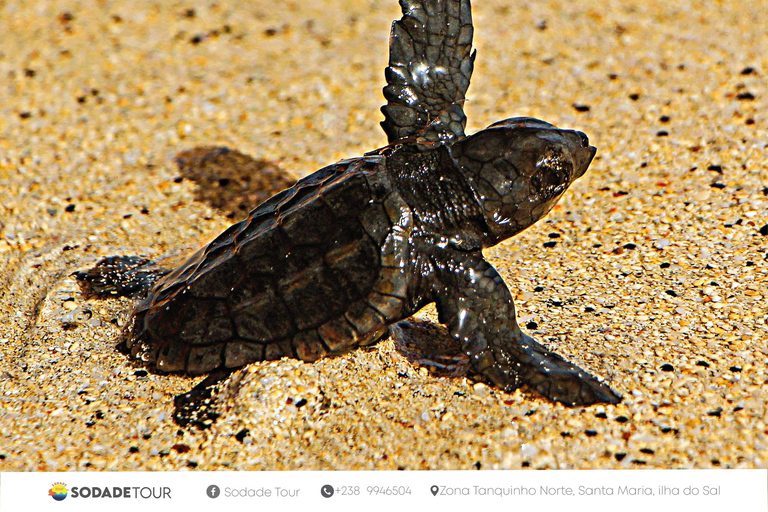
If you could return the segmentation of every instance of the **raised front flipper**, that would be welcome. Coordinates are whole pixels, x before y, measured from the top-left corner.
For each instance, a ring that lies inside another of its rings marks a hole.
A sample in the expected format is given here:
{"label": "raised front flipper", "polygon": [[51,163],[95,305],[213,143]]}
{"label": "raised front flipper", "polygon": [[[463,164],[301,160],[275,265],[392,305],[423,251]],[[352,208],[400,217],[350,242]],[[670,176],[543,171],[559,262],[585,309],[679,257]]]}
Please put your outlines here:
{"label": "raised front flipper", "polygon": [[455,140],[463,137],[466,120],[462,105],[472,72],[475,53],[471,51],[473,31],[470,0],[400,0],[404,18],[393,23],[390,39],[390,53],[389,64],[385,71],[387,85],[384,89],[384,95],[388,103],[381,109],[386,119],[381,123],[390,143],[408,137],[415,137],[419,140],[433,142]]}
{"label": "raised front flipper", "polygon": [[548,398],[570,406],[592,404],[601,402],[618,403],[622,399],[608,387],[582,369],[550,351],[522,332],[516,322],[513,300],[500,275],[480,255],[447,250],[448,262],[442,254],[436,259],[439,281],[434,287],[440,321],[448,326],[450,334],[460,340],[475,371],[484,375],[496,385],[509,392],[524,384]]}

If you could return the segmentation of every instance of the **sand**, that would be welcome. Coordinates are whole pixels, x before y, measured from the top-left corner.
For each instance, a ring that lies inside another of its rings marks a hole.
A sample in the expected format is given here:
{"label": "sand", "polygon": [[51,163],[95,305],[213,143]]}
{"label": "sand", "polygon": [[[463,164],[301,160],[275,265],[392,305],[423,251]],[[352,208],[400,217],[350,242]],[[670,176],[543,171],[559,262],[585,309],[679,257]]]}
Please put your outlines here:
{"label": "sand", "polygon": [[[70,275],[109,254],[178,255],[207,242],[269,194],[324,165],[385,145],[379,122],[389,25],[400,14],[396,0],[286,2],[225,0],[204,3],[31,0],[0,5],[0,367],[0,470],[287,469],[694,468],[768,467],[768,373],[768,258],[768,31],[757,20],[768,19],[768,3],[639,1],[555,2],[475,1],[474,12],[478,57],[466,108],[469,134],[502,118],[527,115],[586,132],[599,152],[590,169],[542,222],[485,253],[511,287],[526,332],[609,382],[625,398],[620,405],[566,408],[521,389],[510,395],[462,377],[438,376],[413,364],[392,341],[313,364],[287,360],[249,365],[220,386],[214,402],[220,417],[210,428],[181,427],[173,421],[173,399],[201,380],[145,372],[116,350],[131,300],[86,297]],[[198,147],[226,146],[249,156],[247,168],[203,172],[189,163]]]}

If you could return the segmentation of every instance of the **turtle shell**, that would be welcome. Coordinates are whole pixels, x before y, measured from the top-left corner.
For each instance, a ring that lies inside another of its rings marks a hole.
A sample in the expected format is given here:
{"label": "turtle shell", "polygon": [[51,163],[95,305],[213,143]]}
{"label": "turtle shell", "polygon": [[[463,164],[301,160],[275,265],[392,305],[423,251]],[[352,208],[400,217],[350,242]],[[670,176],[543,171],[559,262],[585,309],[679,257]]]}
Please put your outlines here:
{"label": "turtle shell", "polygon": [[372,156],[340,162],[320,170],[258,206],[245,220],[232,226],[178,268],[157,282],[135,312],[134,321],[127,345],[133,355],[145,359],[153,370],[199,374],[220,368],[235,368],[250,362],[287,356],[310,361],[375,341],[386,332],[386,319],[394,316],[402,301],[377,301],[376,284],[381,281],[382,249],[392,225],[385,200],[389,187],[382,169],[383,157]]}

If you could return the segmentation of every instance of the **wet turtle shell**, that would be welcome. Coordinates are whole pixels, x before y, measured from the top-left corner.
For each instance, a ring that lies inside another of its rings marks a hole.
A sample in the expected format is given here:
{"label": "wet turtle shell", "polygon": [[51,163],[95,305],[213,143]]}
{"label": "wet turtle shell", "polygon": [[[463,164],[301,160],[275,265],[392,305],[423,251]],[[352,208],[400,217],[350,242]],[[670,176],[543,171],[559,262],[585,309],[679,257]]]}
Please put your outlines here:
{"label": "wet turtle shell", "polygon": [[378,340],[386,331],[387,322],[399,316],[403,301],[392,294],[390,274],[402,272],[397,267],[383,273],[381,248],[393,222],[388,215],[399,208],[385,193],[389,184],[384,176],[375,174],[384,158],[370,157],[339,163],[321,170],[265,202],[240,223],[235,224],[182,265],[159,281],[136,310],[133,331],[127,343],[133,354],[147,360],[154,369],[199,374],[223,367],[235,368],[252,361],[290,356],[310,361]]}

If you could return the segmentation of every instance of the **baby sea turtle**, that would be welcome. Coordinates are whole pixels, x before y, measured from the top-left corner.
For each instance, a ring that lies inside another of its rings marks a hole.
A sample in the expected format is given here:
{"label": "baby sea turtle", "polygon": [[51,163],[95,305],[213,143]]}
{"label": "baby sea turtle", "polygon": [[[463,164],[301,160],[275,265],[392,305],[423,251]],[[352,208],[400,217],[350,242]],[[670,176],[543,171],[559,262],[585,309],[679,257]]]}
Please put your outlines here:
{"label": "baby sea turtle", "polygon": [[[571,183],[585,173],[596,152],[585,134],[528,117],[502,120],[466,137],[463,105],[476,54],[472,49],[473,27],[469,0],[400,0],[404,17],[392,25],[382,125],[390,143],[384,148],[325,167],[267,200],[176,269],[159,277],[137,308],[126,344],[132,356],[145,362],[151,370],[195,375],[288,356],[311,361],[375,343],[387,334],[387,328],[435,302],[440,320],[470,358],[471,368],[507,392],[525,384],[548,398],[570,405],[621,401],[609,387],[524,334],[517,325],[512,297],[499,273],[483,258],[482,251],[520,232],[549,212]],[[80,279],[93,280],[99,270],[79,274]],[[108,263],[113,272],[120,262],[114,260]]]}

